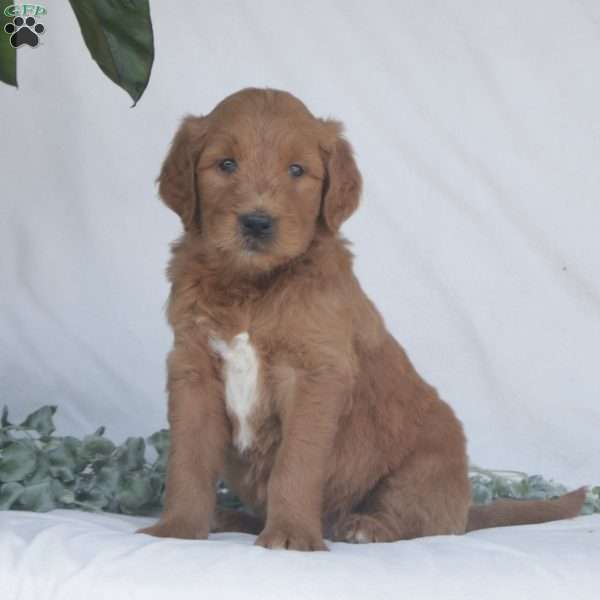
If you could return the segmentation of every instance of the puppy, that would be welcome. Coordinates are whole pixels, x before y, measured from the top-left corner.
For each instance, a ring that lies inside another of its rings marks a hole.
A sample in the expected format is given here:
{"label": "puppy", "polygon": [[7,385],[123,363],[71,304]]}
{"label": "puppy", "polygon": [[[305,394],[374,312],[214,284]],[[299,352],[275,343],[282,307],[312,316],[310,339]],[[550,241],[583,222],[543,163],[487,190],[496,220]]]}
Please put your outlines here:
{"label": "puppy", "polygon": [[[315,118],[300,101],[288,93],[269,89],[245,89],[223,100],[207,117],[186,117],[176,135],[158,178],[162,200],[181,217],[185,233],[174,245],[168,275],[172,285],[167,316],[174,333],[174,346],[168,358],[168,411],[171,434],[164,513],[157,524],[141,531],[155,536],[203,539],[212,531],[242,531],[259,534],[256,543],[267,548],[326,550],[323,538],[351,542],[385,542],[439,534],[461,534],[472,529],[561,519],[578,515],[586,494],[583,488],[551,501],[499,502],[486,506],[472,506],[465,438],[462,425],[437,392],[420,377],[355,278],[347,242],[339,234],[340,226],[358,207],[362,179],[339,122]],[[215,509],[215,484],[221,477],[254,514]]]}

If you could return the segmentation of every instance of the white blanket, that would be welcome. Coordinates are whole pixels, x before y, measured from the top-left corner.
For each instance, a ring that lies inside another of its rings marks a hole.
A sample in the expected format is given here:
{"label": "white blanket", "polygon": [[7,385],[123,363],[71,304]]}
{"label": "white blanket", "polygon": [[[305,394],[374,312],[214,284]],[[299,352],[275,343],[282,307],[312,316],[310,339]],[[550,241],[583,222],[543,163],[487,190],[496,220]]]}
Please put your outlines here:
{"label": "white blanket", "polygon": [[319,600],[382,599],[495,600],[597,600],[600,564],[600,515],[581,517],[569,521],[478,531],[462,536],[441,536],[387,544],[358,545],[330,543],[330,552],[308,553],[266,550],[253,545],[254,537],[246,534],[217,534],[207,541],[166,540],[133,534],[136,528],[149,523],[150,519],[57,510],[50,513],[0,512],[0,597],[4,600],[133,600],[172,599]]}

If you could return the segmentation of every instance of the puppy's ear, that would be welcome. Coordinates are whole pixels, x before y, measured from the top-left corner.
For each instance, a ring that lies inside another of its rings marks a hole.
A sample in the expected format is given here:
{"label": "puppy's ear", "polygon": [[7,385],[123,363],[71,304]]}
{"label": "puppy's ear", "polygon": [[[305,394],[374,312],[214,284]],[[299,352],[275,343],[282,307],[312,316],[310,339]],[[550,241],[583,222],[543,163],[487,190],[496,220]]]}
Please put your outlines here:
{"label": "puppy's ear", "polygon": [[165,204],[179,215],[186,231],[195,226],[200,227],[200,202],[196,182],[196,165],[203,147],[208,125],[206,117],[197,117],[189,116],[184,119],[173,140],[168,154],[163,163],[160,175],[157,180],[159,184],[159,193]]}
{"label": "puppy's ear", "polygon": [[328,132],[328,141],[321,145],[325,161],[326,172],[321,209],[321,218],[323,222],[330,231],[336,232],[344,221],[358,208],[362,186],[362,178],[354,159],[352,147],[342,135],[343,127],[341,123],[331,120],[324,120],[323,124]]}

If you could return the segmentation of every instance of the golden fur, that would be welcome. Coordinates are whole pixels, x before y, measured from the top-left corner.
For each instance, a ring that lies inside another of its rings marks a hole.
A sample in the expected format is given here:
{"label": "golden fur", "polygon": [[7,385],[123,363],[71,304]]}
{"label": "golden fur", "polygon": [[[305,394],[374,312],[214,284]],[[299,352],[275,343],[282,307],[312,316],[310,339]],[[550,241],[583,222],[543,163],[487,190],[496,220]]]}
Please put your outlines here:
{"label": "golden fur", "polygon": [[[159,536],[206,538],[211,531],[240,530],[259,534],[258,545],[305,550],[327,549],[322,538],[355,542],[384,542],[438,534],[461,534],[470,529],[571,517],[579,513],[585,489],[545,502],[504,502],[472,508],[466,445],[461,423],[432,387],[420,377],[353,275],[351,253],[337,231],[358,206],[362,180],[339,122],[315,118],[301,102],[286,92],[248,88],[225,99],[206,117],[187,117],[176,135],[159,177],[161,197],[182,219],[185,232],[175,245],[168,273],[173,286],[167,314],[174,333],[174,347],[168,358],[169,418],[172,442],[169,460],[165,510],[159,522],[143,532]],[[231,441],[240,425],[226,407],[221,356],[210,345],[214,337],[229,343],[239,332],[248,332],[260,364],[258,401],[248,420],[254,436],[251,447],[241,453]],[[252,247],[240,232],[239,216],[254,211],[270,215],[277,226],[272,241]],[[221,476],[254,514],[215,510],[215,484]],[[219,166],[225,158],[236,158],[238,170],[227,174]],[[304,176],[291,178],[288,168],[292,163],[304,166]]]}

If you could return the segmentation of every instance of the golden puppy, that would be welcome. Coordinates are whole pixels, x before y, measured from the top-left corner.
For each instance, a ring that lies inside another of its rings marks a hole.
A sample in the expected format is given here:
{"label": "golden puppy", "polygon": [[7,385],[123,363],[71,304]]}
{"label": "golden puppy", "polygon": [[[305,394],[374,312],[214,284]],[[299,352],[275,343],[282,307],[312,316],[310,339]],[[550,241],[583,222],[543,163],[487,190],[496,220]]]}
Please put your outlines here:
{"label": "golden puppy", "polygon": [[[174,332],[174,347],[168,358],[169,418],[172,440],[168,466],[165,511],[157,524],[142,531],[159,537],[206,538],[211,531],[237,530],[260,534],[256,543],[265,547],[310,550],[326,550],[323,538],[353,542],[384,542],[438,534],[461,534],[471,529],[574,517],[583,505],[584,488],[551,501],[503,502],[472,508],[465,439],[461,424],[451,409],[417,373],[401,347],[387,331],[380,315],[362,290],[352,271],[352,256],[339,232],[340,225],[357,209],[362,179],[338,122],[315,118],[297,98],[278,90],[245,89],[225,99],[206,117],[187,117],[175,137],[159,177],[161,197],[182,219],[185,232],[175,245],[168,273],[172,288],[167,315]],[[215,510],[215,485],[220,476],[255,514]]]}

